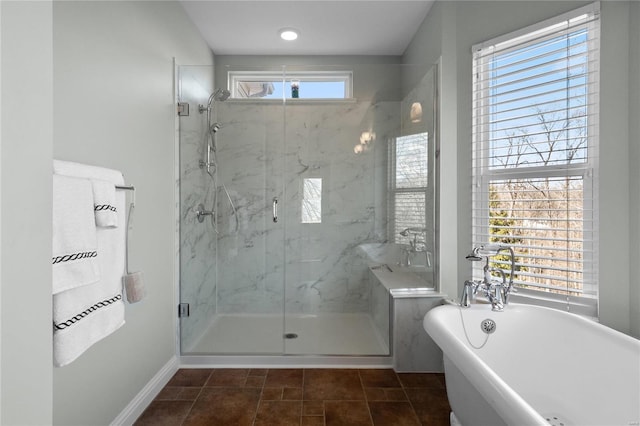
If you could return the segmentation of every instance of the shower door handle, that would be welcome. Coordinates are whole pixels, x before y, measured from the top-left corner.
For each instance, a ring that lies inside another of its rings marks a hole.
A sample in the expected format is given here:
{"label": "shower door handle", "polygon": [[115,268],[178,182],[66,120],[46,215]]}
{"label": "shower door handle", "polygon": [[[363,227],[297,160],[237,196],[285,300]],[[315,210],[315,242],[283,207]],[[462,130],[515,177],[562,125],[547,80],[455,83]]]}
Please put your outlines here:
{"label": "shower door handle", "polygon": [[273,222],[276,223],[278,222],[278,198],[274,196],[273,201],[272,207],[273,211]]}

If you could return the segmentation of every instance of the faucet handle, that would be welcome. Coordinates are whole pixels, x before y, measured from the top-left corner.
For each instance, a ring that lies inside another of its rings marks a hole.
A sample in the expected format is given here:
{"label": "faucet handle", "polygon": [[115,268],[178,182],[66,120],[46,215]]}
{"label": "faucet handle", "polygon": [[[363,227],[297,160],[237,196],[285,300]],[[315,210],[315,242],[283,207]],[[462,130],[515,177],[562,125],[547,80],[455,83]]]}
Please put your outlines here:
{"label": "faucet handle", "polygon": [[493,311],[504,311],[505,295],[505,286],[501,282],[497,281],[493,281],[487,290],[487,295],[491,303]]}
{"label": "faucet handle", "polygon": [[402,247],[401,250],[401,255],[402,253],[401,259],[398,263],[399,266],[411,266],[411,259],[412,249],[410,248]]}

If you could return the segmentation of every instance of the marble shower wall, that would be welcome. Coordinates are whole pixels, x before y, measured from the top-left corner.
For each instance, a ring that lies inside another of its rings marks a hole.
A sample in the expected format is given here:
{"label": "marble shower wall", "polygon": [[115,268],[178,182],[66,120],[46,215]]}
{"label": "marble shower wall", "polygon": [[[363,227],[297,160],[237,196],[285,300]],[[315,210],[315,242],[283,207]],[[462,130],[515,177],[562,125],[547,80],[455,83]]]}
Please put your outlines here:
{"label": "marble shower wall", "polygon": [[[219,313],[240,313],[283,314],[283,219],[274,224],[272,217],[272,201],[275,196],[282,201],[283,181],[284,106],[275,102],[263,105],[247,102],[228,101],[217,105],[221,130],[217,133],[218,187],[217,219],[218,223],[218,286],[217,301]],[[234,210],[229,199],[233,202]]]}
{"label": "marble shower wall", "polygon": [[203,203],[207,210],[211,208],[213,201],[213,185],[211,179],[204,170],[199,167],[199,161],[204,158],[206,139],[206,114],[198,113],[198,104],[205,104],[212,90],[213,75],[212,67],[183,66],[179,68],[179,100],[190,104],[190,116],[179,117],[180,134],[179,145],[180,191],[179,225],[180,233],[180,302],[190,303],[190,316],[181,319],[181,343],[183,352],[188,352],[208,326],[216,312],[216,235],[210,221],[206,220],[202,223],[197,222],[195,212],[199,204]]}
{"label": "marble shower wall", "polygon": [[[428,130],[431,154],[433,149],[433,122],[432,118],[433,74],[429,74],[401,100],[380,100],[389,96],[367,96],[376,101],[293,101],[286,104],[276,101],[229,100],[215,103],[214,120],[222,126],[216,134],[216,182],[198,166],[205,153],[206,115],[198,113],[197,106],[205,103],[212,90],[212,67],[180,66],[180,100],[191,104],[190,117],[180,117],[180,263],[181,301],[191,304],[191,317],[181,319],[182,346],[185,353],[196,342],[217,314],[232,313],[259,314],[351,312],[368,312],[372,301],[366,261],[356,248],[360,243],[387,243],[387,162],[389,141],[396,136]],[[302,191],[304,179],[322,179],[321,223],[302,223]],[[216,230],[207,217],[203,224],[197,222],[195,212],[201,202],[208,211],[215,204]],[[416,124],[408,120],[410,105],[417,100],[422,102],[424,121]],[[375,136],[360,154],[353,152],[364,131]],[[279,199],[279,222],[272,221],[272,199]],[[429,187],[433,188],[433,167],[429,167]],[[433,205],[427,204],[427,214],[433,214]],[[426,197],[433,203],[433,191]]]}
{"label": "marble shower wall", "polygon": [[[294,103],[287,106],[285,191],[287,216],[285,242],[286,262],[286,313],[368,312],[370,291],[366,262],[360,256],[357,247],[360,243],[379,240],[385,224],[380,214],[386,216],[386,201],[379,189],[385,187],[386,169],[380,159],[386,156],[386,138],[398,127],[399,119],[388,103],[372,105],[368,102],[349,102],[340,104],[314,104]],[[309,178],[322,179],[321,223],[302,223],[303,181]],[[361,154],[356,154],[353,149],[359,142],[363,132],[375,133],[376,137]]]}
{"label": "marble shower wall", "polygon": [[[227,101],[217,104],[219,121],[222,127],[218,134],[218,250],[217,313],[281,313],[284,305],[287,313],[368,312],[370,292],[366,262],[355,248],[363,242],[384,241],[386,237],[386,175],[387,139],[400,133],[400,102],[379,102],[373,106],[370,102],[291,102],[286,105],[276,102]],[[307,178],[322,179],[321,223],[302,223],[303,183]],[[355,154],[354,149],[364,131],[376,134],[363,153]],[[272,201],[275,196],[279,201],[279,222],[272,221]],[[223,187],[223,182],[237,210],[235,215]]]}

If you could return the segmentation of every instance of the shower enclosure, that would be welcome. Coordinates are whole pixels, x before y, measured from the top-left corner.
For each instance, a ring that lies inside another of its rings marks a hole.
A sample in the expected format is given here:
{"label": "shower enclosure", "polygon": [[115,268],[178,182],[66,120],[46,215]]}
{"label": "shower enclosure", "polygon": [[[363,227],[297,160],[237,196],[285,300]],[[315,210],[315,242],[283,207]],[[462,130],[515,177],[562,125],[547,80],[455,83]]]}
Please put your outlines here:
{"label": "shower enclosure", "polygon": [[[433,287],[437,281],[436,216],[436,67],[397,65],[346,65],[332,66],[231,67],[179,66],[179,100],[189,104],[190,115],[179,118],[180,216],[180,338],[182,355],[389,355],[390,296],[376,294],[368,269],[384,263],[419,269],[425,287]],[[322,75],[349,72],[347,98],[325,100],[321,94],[306,98],[304,81],[295,90],[300,97],[292,99],[291,80],[313,75],[320,70]],[[276,82],[261,82],[264,93],[275,92],[279,98],[251,97],[250,90],[234,90],[226,78],[239,70],[252,77],[277,73]]]}

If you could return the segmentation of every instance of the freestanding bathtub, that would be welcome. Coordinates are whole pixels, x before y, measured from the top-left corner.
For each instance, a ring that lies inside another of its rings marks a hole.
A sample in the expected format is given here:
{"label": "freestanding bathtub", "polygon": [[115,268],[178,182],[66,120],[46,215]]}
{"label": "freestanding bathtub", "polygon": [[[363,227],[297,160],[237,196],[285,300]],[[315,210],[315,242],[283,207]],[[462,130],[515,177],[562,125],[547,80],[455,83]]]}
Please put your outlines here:
{"label": "freestanding bathtub", "polygon": [[553,425],[640,426],[640,341],[585,318],[572,314],[537,306],[508,304],[503,312],[492,312],[490,306],[478,304],[465,309],[451,304],[432,309],[424,318],[424,328],[443,351],[448,398],[454,415],[451,419],[465,426],[480,425]]}

